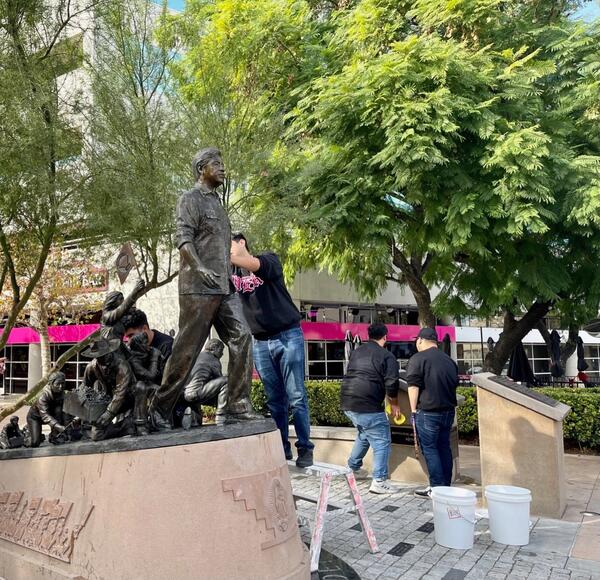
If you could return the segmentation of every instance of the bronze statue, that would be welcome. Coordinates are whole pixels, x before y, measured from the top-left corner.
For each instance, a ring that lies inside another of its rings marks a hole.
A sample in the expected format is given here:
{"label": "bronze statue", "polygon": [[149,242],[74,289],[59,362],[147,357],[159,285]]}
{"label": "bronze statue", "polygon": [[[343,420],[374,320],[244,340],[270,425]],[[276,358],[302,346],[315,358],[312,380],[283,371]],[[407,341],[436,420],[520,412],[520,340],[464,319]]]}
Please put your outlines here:
{"label": "bronze statue", "polygon": [[132,336],[129,341],[129,346],[131,353],[129,363],[137,380],[135,388],[135,407],[134,414],[137,433],[144,436],[149,433],[147,420],[148,414],[148,395],[153,395],[158,387],[163,372],[164,358],[159,349],[149,346],[148,336],[144,331]]}
{"label": "bronze statue", "polygon": [[222,423],[225,417],[222,412],[227,402],[227,377],[222,376],[222,369],[220,360],[223,355],[224,345],[219,339],[209,339],[206,344],[204,349],[199,355],[190,374],[190,378],[184,389],[184,397],[187,402],[193,404],[197,413],[202,416],[201,405],[210,405],[217,407],[217,424]]}
{"label": "bronze statue", "polygon": [[19,417],[15,415],[10,418],[9,422],[5,425],[0,433],[0,448],[6,449],[22,447],[24,444],[24,435],[19,426]]}
{"label": "bronze statue", "polygon": [[240,301],[230,280],[231,270],[230,258],[231,236],[230,222],[216,190],[225,181],[225,172],[220,150],[209,148],[201,151],[193,158],[192,167],[196,182],[194,187],[180,196],[177,206],[177,243],[180,253],[179,292],[179,332],[175,340],[172,355],[167,363],[162,383],[152,402],[152,415],[157,427],[166,427],[171,421],[173,410],[178,398],[183,391],[188,377],[213,325],[220,337],[228,346],[230,355],[228,373],[229,378],[228,399],[220,411],[220,422],[259,418],[248,401],[252,373],[251,336],[243,316]]}
{"label": "bronze statue", "polygon": [[135,378],[128,362],[120,352],[122,344],[119,339],[108,339],[101,337],[80,354],[85,357],[94,359],[85,368],[82,387],[93,393],[106,394],[111,399],[102,415],[92,423],[91,439],[97,441],[122,435],[133,434],[134,429],[133,425],[125,413],[133,411],[135,404]]}
{"label": "bronze statue", "polygon": [[30,447],[39,447],[42,441],[42,424],[50,425],[51,430],[50,442],[54,441],[57,436],[65,432],[63,413],[64,391],[66,379],[65,375],[61,372],[53,372],[50,376],[47,384],[36,401],[30,408],[27,417],[27,422],[30,438]]}

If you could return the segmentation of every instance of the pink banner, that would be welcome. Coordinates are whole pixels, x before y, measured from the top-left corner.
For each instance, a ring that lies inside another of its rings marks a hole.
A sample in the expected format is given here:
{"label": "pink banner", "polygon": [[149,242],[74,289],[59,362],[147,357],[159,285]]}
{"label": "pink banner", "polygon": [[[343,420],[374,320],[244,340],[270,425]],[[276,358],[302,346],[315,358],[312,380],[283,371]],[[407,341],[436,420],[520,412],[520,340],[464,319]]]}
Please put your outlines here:
{"label": "pink banner", "polygon": [[[76,325],[54,326],[49,327],[49,334],[50,342],[55,343],[76,343],[88,336],[98,328],[99,324],[85,324],[83,325]],[[39,334],[34,330],[28,327],[12,328],[7,344],[21,344],[40,343]]]}
{"label": "pink banner", "polygon": [[[363,341],[369,340],[367,331],[369,324],[313,322],[302,322],[301,325],[306,340],[335,341],[340,341],[345,339],[346,332],[349,330],[353,336],[359,335]],[[396,325],[388,324],[388,341],[395,341],[410,342],[414,340],[420,329],[419,325]],[[456,342],[455,326],[436,326],[436,332],[440,341],[444,338],[445,334],[449,335],[451,342]]]}

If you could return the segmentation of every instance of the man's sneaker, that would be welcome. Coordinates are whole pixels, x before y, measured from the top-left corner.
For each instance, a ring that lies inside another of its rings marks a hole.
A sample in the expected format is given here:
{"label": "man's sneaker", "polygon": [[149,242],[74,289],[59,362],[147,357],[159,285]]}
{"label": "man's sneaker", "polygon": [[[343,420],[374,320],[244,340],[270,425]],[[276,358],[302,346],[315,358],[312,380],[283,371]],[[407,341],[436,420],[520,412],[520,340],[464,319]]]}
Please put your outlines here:
{"label": "man's sneaker", "polygon": [[353,473],[356,480],[363,480],[367,479],[371,476],[370,475],[368,471],[362,468],[357,469],[359,470],[352,470],[352,474]]}
{"label": "man's sneaker", "polygon": [[299,448],[298,451],[298,456],[296,460],[296,466],[300,468],[304,468],[309,467],[313,465],[313,449]]}
{"label": "man's sneaker", "polygon": [[398,492],[397,488],[389,483],[389,480],[381,480],[373,479],[373,480],[369,489],[369,492],[377,494],[392,494]]}
{"label": "man's sneaker", "polygon": [[289,461],[293,460],[293,454],[291,450],[289,451],[285,451],[285,458],[288,462]]}
{"label": "man's sneaker", "polygon": [[418,497],[425,498],[430,498],[431,496],[431,488],[432,487],[428,486],[427,487],[419,489],[415,489],[414,491],[414,495]]}

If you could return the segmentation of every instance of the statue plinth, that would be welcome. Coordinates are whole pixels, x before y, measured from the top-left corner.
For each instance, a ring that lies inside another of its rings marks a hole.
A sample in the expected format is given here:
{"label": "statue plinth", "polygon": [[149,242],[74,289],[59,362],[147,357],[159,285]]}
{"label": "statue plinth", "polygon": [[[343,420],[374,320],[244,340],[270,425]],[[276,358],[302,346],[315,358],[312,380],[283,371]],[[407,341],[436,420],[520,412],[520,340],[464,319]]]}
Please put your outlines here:
{"label": "statue plinth", "polygon": [[129,437],[93,443],[86,442],[0,452],[0,578],[106,578],[117,579],[212,578],[301,579],[310,578],[308,553],[299,536],[289,476],[278,431],[272,421],[264,420],[219,427],[211,425],[189,431],[175,431],[143,437]]}

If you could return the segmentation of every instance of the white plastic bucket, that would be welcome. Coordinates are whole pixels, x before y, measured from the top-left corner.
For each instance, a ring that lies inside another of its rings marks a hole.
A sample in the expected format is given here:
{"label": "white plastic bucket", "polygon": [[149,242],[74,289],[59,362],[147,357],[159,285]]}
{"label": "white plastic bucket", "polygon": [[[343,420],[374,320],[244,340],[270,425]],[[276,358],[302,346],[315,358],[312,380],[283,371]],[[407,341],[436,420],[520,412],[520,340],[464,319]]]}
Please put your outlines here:
{"label": "white plastic bucket", "polygon": [[439,486],[432,488],[431,497],[433,501],[434,525],[435,541],[445,547],[456,549],[469,549],[473,547],[474,535],[476,496],[474,492],[460,488]]}
{"label": "white plastic bucket", "polygon": [[488,504],[489,526],[492,540],[499,543],[518,546],[523,546],[529,544],[529,524],[531,497],[531,491],[525,488],[505,485],[488,485],[485,489],[485,495]]}

